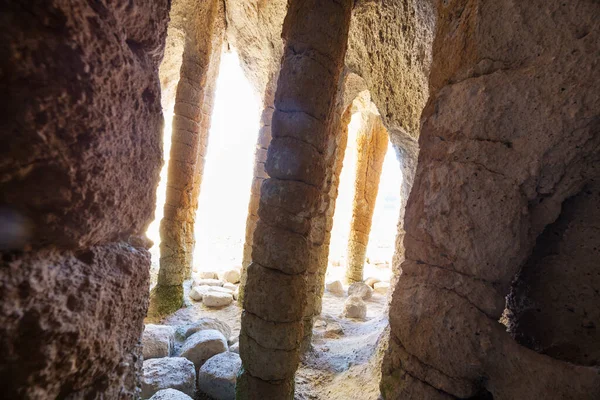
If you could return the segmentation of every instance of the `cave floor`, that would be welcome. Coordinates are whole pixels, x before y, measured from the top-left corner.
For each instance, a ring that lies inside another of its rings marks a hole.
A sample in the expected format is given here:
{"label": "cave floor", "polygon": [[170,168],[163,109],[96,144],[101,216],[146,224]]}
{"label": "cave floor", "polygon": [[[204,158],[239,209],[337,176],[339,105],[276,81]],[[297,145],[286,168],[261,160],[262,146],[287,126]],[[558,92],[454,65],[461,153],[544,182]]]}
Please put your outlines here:
{"label": "cave floor", "polygon": [[[323,307],[321,316],[316,320],[313,332],[312,349],[305,354],[296,375],[296,400],[347,400],[351,399],[374,400],[379,399],[379,387],[382,344],[388,322],[386,310],[387,296],[376,293],[366,302],[368,308],[366,321],[360,321],[341,317],[346,296],[337,296],[325,291],[323,298]],[[191,301],[187,295],[192,281],[186,283],[186,306],[163,320],[165,325],[181,325],[194,322],[203,317],[212,317],[227,323],[232,327],[232,336],[239,337],[241,309],[236,302],[224,308],[209,308],[200,303]]]}

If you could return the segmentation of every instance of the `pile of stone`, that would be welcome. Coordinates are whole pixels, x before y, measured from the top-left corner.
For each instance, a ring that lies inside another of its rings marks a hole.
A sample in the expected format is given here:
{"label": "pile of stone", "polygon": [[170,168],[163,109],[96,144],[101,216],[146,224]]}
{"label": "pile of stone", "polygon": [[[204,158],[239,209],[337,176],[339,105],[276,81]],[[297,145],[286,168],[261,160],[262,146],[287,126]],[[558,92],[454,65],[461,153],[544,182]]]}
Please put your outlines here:
{"label": "pile of stone", "polygon": [[191,299],[197,302],[201,302],[208,307],[226,307],[238,298],[240,280],[241,274],[239,269],[231,269],[219,274],[215,272],[202,272],[198,274],[198,279],[194,280],[189,295]]}
{"label": "pile of stone", "polygon": [[144,357],[141,395],[141,399],[164,400],[187,400],[195,397],[197,391],[217,400],[234,400],[236,380],[241,363],[237,348],[237,338],[231,338],[231,328],[225,323],[213,318],[203,318],[195,323],[177,327],[161,325],[146,325],[142,340]]}

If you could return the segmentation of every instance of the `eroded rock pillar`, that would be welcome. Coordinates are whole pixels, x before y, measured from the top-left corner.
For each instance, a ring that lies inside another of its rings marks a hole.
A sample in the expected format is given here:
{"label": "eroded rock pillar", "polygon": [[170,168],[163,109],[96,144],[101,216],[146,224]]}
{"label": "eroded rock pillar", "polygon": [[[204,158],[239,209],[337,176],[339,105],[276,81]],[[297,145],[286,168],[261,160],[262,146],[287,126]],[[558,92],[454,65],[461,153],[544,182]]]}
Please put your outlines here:
{"label": "eroded rock pillar", "polygon": [[237,399],[292,399],[294,394],[294,375],[298,366],[300,347],[303,332],[302,324],[307,297],[305,275],[310,262],[308,235],[325,178],[325,149],[346,48],[352,1],[314,0],[292,0],[289,6],[283,29],[285,48],[275,99],[275,109],[272,120],[272,139],[268,150],[266,169],[270,177],[262,184],[259,208],[259,218],[254,235],[252,262],[248,267],[240,339],[240,352],[243,364],[243,370],[237,384]]}
{"label": "eroded rock pillar", "polygon": [[214,99],[215,86],[219,68],[224,34],[224,15],[221,0],[213,0],[206,2],[175,2],[173,12],[179,17],[183,16],[185,39],[179,82],[177,87],[172,125],[171,149],[169,162],[164,216],[160,224],[160,266],[157,284],[151,294],[151,301],[148,317],[152,319],[174,312],[183,305],[183,282],[191,276],[192,258],[195,244],[194,227]]}
{"label": "eroded rock pillar", "polygon": [[357,134],[357,158],[355,190],[347,253],[347,262],[346,279],[349,283],[362,282],[367,248],[383,164],[388,145],[388,134],[379,116],[372,113],[365,113],[363,117],[363,124]]}
{"label": "eroded rock pillar", "polygon": [[38,2],[2,2],[0,17],[0,83],[5,97],[0,112],[0,397],[6,399],[134,399],[139,397],[139,376],[142,366],[141,336],[147,307],[150,263],[149,242],[143,237],[155,209],[155,190],[159,177],[162,153],[161,131],[163,126],[158,68],[163,52],[170,2],[166,0],[127,3],[57,0]]}
{"label": "eroded rock pillar", "polygon": [[[600,7],[596,2],[577,1],[566,4],[560,1],[494,2],[457,0],[437,3],[437,28],[430,79],[431,97],[423,113],[418,167],[406,211],[406,256],[390,308],[390,341],[383,365],[381,389],[385,399],[416,398],[439,399],[470,398],[491,398],[498,400],[525,398],[569,399],[594,399],[600,397],[600,377],[597,368],[586,366],[583,358],[537,352],[516,342],[500,322],[511,283],[522,267],[526,284],[529,266],[535,268],[539,260],[533,248],[549,244],[544,229],[556,221],[572,224],[573,233],[593,227],[595,216],[587,227],[577,221],[568,198],[584,192],[572,200],[585,210],[585,187],[597,181],[600,158],[599,98],[600,82],[596,77],[600,38],[596,20]],[[579,257],[586,258],[592,254],[596,236],[584,235],[563,238],[565,242],[553,248],[552,255],[562,256],[561,248],[572,247],[563,267],[572,269],[570,279],[577,281]],[[539,323],[554,331],[550,335],[570,342],[579,327],[557,327],[543,315],[555,306],[552,302],[540,305]],[[538,281],[525,298],[550,290],[558,300],[564,286]],[[567,291],[588,299],[580,303],[593,305],[596,292],[570,286]],[[535,332],[527,332],[528,317],[521,315],[514,333],[536,338]],[[597,347],[584,340],[568,351]],[[562,312],[556,316],[569,325]]]}

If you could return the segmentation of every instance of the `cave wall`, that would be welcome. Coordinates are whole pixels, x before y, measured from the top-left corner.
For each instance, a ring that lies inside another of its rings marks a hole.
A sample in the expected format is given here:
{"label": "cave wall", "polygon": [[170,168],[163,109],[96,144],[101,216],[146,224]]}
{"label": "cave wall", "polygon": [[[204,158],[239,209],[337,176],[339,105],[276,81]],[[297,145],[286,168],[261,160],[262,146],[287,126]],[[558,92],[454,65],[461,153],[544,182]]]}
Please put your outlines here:
{"label": "cave wall", "polygon": [[[543,268],[550,276],[555,269],[547,260],[539,263],[533,247],[547,245],[548,237],[542,233],[549,224],[564,221],[576,231],[578,213],[597,207],[598,197],[591,196],[592,208],[577,199],[587,195],[585,187],[598,179],[600,151],[599,4],[593,1],[563,1],[493,2],[473,0],[437,1],[437,26],[430,79],[430,97],[422,117],[419,159],[415,179],[406,210],[406,257],[390,308],[391,337],[384,363],[381,387],[384,398],[420,398],[441,399],[482,397],[500,399],[545,397],[551,399],[592,399],[600,397],[600,374],[583,359],[521,345],[512,336],[535,337],[523,320],[517,320],[510,335],[500,321],[513,280],[525,264],[519,279],[528,279],[529,261],[534,269]],[[597,315],[596,293],[586,287],[561,283],[538,280],[524,297],[535,301],[537,288],[542,287],[543,296],[566,296],[576,290],[579,304],[590,308],[587,315]],[[570,344],[576,350],[600,346],[594,338],[581,339],[576,321],[564,319],[564,311],[557,309],[556,318],[570,324],[558,330],[550,315],[540,312],[539,329],[547,329],[565,345]],[[559,230],[558,256],[569,247],[594,243],[594,236],[580,236]],[[580,267],[579,256],[562,259],[574,279],[579,282],[589,267]],[[593,248],[581,250],[582,259],[593,256]],[[557,306],[550,301],[539,308],[546,312]]]}
{"label": "cave wall", "polygon": [[142,236],[154,213],[155,193],[162,156],[161,132],[163,123],[158,68],[162,56],[168,18],[169,0],[154,1],[143,4],[53,0],[33,3],[2,1],[0,20],[0,85],[4,93],[0,115],[0,204],[3,229],[0,241],[0,390],[5,398],[134,398],[142,359],[139,342],[147,306],[150,258],[147,242]]}

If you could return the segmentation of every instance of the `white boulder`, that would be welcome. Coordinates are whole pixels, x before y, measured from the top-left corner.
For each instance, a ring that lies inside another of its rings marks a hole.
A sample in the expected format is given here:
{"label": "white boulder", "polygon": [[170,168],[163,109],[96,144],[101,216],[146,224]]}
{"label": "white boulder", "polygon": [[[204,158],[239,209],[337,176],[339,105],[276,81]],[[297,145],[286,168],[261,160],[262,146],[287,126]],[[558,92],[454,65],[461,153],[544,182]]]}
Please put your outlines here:
{"label": "white boulder", "polygon": [[237,290],[238,286],[235,284],[229,282],[225,282],[227,283],[224,283],[223,288],[230,290],[231,292],[235,292]]}
{"label": "white boulder", "polygon": [[147,324],[145,327],[142,338],[143,352],[143,358],[146,360],[154,358],[169,357],[173,350],[175,334],[175,329],[171,326]]}
{"label": "white boulder", "polygon": [[226,293],[214,291],[211,291],[203,295],[203,302],[205,306],[212,307],[223,307],[228,305],[233,302],[233,295],[230,293]]}
{"label": "white boulder", "polygon": [[342,282],[339,280],[338,280],[326,283],[326,290],[329,292],[338,296],[342,296],[344,294],[344,290]]}
{"label": "white boulder", "polygon": [[241,359],[237,353],[230,352],[226,352],[214,356],[205,362],[198,372],[197,386],[199,390],[216,400],[235,400],[235,392],[236,380],[238,372],[241,367]]}
{"label": "white boulder", "polygon": [[143,362],[143,373],[141,379],[141,395],[142,399],[149,399],[157,392],[163,389],[176,389],[190,396],[194,396],[196,387],[196,371],[193,363],[188,359],[181,357],[166,357],[147,360]]}
{"label": "white boulder", "polygon": [[196,369],[200,367],[210,358],[217,354],[227,351],[228,349],[227,341],[221,332],[217,330],[202,330],[192,335],[186,340],[181,349],[180,356],[188,359],[195,365]]}
{"label": "white boulder", "polygon": [[194,281],[194,286],[222,286],[224,282],[218,279],[199,279]]}
{"label": "white boulder", "polygon": [[240,281],[241,275],[240,270],[236,269],[226,270],[222,275],[221,278],[224,282],[228,282],[234,284],[239,283]]}
{"label": "white boulder", "polygon": [[368,278],[364,280],[364,283],[369,286],[373,288],[376,283],[381,282],[381,280],[377,278],[373,277],[368,277]]}
{"label": "white boulder", "polygon": [[200,331],[207,330],[216,330],[222,333],[224,337],[231,337],[232,333],[231,327],[226,323],[214,318],[206,317],[202,318],[196,322],[183,326],[177,327],[177,333],[180,338],[184,340],[191,336],[191,335]]}
{"label": "white boulder", "polygon": [[218,279],[218,274],[217,272],[207,271],[209,272],[203,271],[205,272],[200,272],[198,275],[200,279]]}
{"label": "white boulder", "polygon": [[165,389],[157,392],[149,399],[152,400],[194,400],[190,396],[180,391],[173,389]]}
{"label": "white boulder", "polygon": [[367,306],[361,297],[356,295],[352,295],[345,301],[344,308],[344,316],[348,318],[365,319],[367,311]]}
{"label": "white boulder", "polygon": [[190,298],[194,300],[199,302],[202,301],[203,296],[204,294],[209,292],[211,288],[211,286],[203,285],[199,286],[194,286],[191,290],[189,294]]}
{"label": "white boulder", "polygon": [[351,284],[348,289],[348,296],[358,296],[362,298],[363,300],[367,300],[371,298],[372,297],[373,289],[369,286],[366,284],[362,282],[358,282]]}

